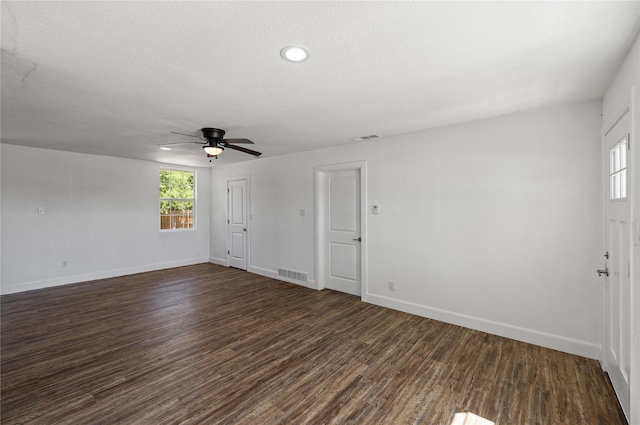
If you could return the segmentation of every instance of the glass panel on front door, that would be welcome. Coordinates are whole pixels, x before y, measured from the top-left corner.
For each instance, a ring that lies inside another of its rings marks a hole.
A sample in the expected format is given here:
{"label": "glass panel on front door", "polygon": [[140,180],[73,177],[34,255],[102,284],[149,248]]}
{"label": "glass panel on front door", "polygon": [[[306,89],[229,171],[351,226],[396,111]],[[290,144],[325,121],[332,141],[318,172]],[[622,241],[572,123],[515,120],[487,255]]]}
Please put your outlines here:
{"label": "glass panel on front door", "polygon": [[615,200],[627,198],[627,148],[628,140],[625,138],[610,150],[610,168],[609,172],[610,178],[610,200]]}

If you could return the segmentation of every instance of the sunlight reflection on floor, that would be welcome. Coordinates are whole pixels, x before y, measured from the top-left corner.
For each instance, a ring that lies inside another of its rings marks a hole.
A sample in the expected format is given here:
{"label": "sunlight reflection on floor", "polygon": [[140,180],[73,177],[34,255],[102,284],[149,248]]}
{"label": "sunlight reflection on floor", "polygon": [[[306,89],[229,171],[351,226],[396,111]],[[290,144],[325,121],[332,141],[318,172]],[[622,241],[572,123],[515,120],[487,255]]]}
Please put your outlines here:
{"label": "sunlight reflection on floor", "polygon": [[459,412],[461,413],[456,413],[450,425],[495,425],[495,423],[489,420],[469,412]]}

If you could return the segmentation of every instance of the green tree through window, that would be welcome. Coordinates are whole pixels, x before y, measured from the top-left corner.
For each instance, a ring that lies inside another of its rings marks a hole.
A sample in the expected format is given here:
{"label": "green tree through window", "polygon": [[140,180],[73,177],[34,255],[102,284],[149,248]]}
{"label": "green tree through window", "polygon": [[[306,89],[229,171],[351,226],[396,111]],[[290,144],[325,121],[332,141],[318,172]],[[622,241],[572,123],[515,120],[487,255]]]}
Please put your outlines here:
{"label": "green tree through window", "polygon": [[195,183],[195,172],[161,169],[159,177],[160,209],[160,230],[186,229],[194,228]]}

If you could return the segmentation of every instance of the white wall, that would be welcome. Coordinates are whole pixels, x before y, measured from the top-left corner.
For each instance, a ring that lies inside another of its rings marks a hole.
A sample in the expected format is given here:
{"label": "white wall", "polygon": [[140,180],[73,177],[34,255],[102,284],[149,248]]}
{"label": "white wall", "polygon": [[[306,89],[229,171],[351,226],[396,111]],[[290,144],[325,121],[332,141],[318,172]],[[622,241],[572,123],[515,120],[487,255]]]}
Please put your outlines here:
{"label": "white wall", "polygon": [[[209,169],[197,169],[197,230],[181,232],[159,232],[158,174],[162,164],[151,162],[65,152],[1,144],[1,202],[2,254],[1,287],[2,293],[7,293],[208,261],[210,188]],[[45,207],[45,215],[38,215],[38,206]],[[61,268],[62,260],[68,260],[68,268]]]}
{"label": "white wall", "polygon": [[612,80],[603,98],[602,114],[603,118],[602,120],[604,125],[610,124],[613,119],[622,112],[625,106],[629,102],[631,89],[632,85],[640,86],[640,33],[636,39],[616,74]]}
{"label": "white wall", "polygon": [[[601,315],[600,284],[594,271],[600,264],[600,148],[601,102],[591,102],[548,108],[487,120],[283,157],[259,159],[212,169],[212,194],[211,261],[225,264],[226,178],[244,174],[251,175],[251,239],[249,271],[274,276],[279,266],[306,272],[314,280],[314,166],[361,160],[367,161],[368,203],[380,203],[382,214],[374,216],[368,213],[368,227],[363,235],[368,251],[366,298],[370,302],[594,358],[599,356]],[[387,291],[387,281],[394,280],[396,292]],[[298,215],[301,208],[308,210],[306,218]]]}
{"label": "white wall", "polygon": [[632,285],[632,320],[630,331],[632,336],[630,383],[630,398],[631,402],[629,424],[640,424],[640,288],[640,125],[640,35],[638,35],[627,56],[612,81],[603,99],[603,130],[609,128],[620,113],[627,107],[631,106],[631,153],[630,157],[631,181],[631,220],[636,229],[636,233],[632,237],[631,255],[632,261],[630,270]]}

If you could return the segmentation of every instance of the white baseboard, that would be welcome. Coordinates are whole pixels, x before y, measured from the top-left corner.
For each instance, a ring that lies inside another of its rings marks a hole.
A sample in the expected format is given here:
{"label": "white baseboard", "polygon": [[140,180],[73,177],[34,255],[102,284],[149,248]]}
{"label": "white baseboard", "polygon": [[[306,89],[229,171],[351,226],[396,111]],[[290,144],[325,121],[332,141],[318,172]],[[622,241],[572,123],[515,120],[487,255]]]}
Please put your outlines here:
{"label": "white baseboard", "polygon": [[276,279],[278,279],[277,271],[270,270],[255,266],[249,265],[247,270],[248,272],[271,278]]}
{"label": "white baseboard", "polygon": [[601,345],[599,345],[533,330],[457,313],[368,293],[367,302],[377,305],[428,318],[468,328],[556,350],[592,359],[600,359]]}
{"label": "white baseboard", "polygon": [[228,263],[226,259],[224,259],[213,257],[209,257],[209,262],[215,264],[223,266],[228,267]]}
{"label": "white baseboard", "polygon": [[13,285],[2,285],[0,291],[2,295],[52,287],[76,283],[109,278],[133,274],[160,270],[191,265],[205,263],[209,262],[207,258],[195,258],[193,259],[181,260],[163,263],[158,263],[140,266],[102,271],[42,280]]}

